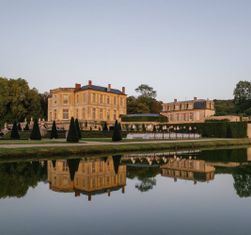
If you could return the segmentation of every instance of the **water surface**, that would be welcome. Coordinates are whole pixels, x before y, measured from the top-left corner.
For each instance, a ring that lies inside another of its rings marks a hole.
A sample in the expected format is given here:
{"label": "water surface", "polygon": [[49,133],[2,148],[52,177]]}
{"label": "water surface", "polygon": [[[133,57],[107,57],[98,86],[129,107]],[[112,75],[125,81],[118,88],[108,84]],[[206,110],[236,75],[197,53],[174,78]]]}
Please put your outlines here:
{"label": "water surface", "polygon": [[118,155],[109,156],[35,161],[15,162],[0,162],[0,235],[59,234],[121,234],[250,234],[251,200],[251,149],[228,149],[223,150],[206,151],[194,150],[176,152]]}

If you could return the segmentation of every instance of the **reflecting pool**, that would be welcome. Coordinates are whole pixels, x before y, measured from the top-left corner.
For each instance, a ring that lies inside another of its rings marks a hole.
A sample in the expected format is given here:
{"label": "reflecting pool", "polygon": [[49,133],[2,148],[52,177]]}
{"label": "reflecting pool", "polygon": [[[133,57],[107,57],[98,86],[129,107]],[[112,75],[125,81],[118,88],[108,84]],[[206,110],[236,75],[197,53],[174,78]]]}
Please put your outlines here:
{"label": "reflecting pool", "polygon": [[53,159],[14,161],[0,161],[0,234],[5,235],[76,234],[103,234],[107,235],[116,234],[227,234],[251,234],[250,222],[251,214],[251,148],[237,149],[202,150],[197,149],[169,152],[137,153],[122,155],[77,157],[65,159],[57,158]]}

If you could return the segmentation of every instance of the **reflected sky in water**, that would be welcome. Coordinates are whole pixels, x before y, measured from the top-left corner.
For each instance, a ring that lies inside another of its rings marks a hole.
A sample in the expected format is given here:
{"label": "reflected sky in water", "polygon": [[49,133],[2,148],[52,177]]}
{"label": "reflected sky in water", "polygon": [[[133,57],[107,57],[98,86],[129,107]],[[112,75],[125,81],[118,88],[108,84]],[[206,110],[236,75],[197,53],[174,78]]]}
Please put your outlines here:
{"label": "reflected sky in water", "polygon": [[[72,234],[76,233],[85,234],[218,234],[250,234],[249,227],[249,222],[251,214],[251,165],[249,166],[249,152],[245,149],[239,150],[226,150],[171,153],[162,153],[158,155],[130,155],[122,156],[119,163],[114,163],[114,159],[111,155],[104,158],[85,158],[80,160],[72,182],[69,166],[76,168],[73,163],[67,164],[67,160],[61,159],[54,162],[50,161],[19,163],[0,163],[0,234],[6,235],[11,234]],[[59,192],[60,186],[71,186],[67,192]],[[206,179],[203,175],[203,171],[212,173],[213,169],[213,175]],[[116,175],[122,174],[126,170],[125,179],[119,180]],[[163,174],[163,169],[168,169],[172,175]],[[195,180],[191,177],[197,176],[199,171],[199,178]],[[53,183],[49,176],[56,177]],[[114,184],[122,183],[122,184],[113,188]],[[123,182],[127,183],[123,188]],[[56,191],[54,186],[59,187]]]}

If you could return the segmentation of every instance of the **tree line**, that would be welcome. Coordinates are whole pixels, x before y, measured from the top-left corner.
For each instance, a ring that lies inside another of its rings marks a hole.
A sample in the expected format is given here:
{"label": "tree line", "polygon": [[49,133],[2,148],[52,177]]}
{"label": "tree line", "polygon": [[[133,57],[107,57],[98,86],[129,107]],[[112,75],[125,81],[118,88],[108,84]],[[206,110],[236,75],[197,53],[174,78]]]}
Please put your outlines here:
{"label": "tree line", "polygon": [[15,119],[19,122],[24,121],[26,117],[28,120],[32,117],[36,117],[47,118],[47,111],[48,93],[39,93],[36,88],[30,88],[27,81],[21,78],[15,79],[9,79],[0,77],[0,126],[3,126],[5,122],[12,123]]}

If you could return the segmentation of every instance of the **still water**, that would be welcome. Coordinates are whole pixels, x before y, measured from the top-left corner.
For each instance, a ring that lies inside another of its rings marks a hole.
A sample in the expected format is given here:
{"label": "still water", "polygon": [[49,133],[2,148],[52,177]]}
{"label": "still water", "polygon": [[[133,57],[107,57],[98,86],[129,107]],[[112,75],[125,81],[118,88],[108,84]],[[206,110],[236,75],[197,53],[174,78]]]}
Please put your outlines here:
{"label": "still water", "polygon": [[85,234],[102,234],[106,235],[119,234],[221,234],[251,234],[251,149],[226,149],[209,151],[192,150],[176,152],[147,153],[94,157],[87,157],[72,159],[63,159],[17,162],[0,162],[0,234],[4,235]]}

